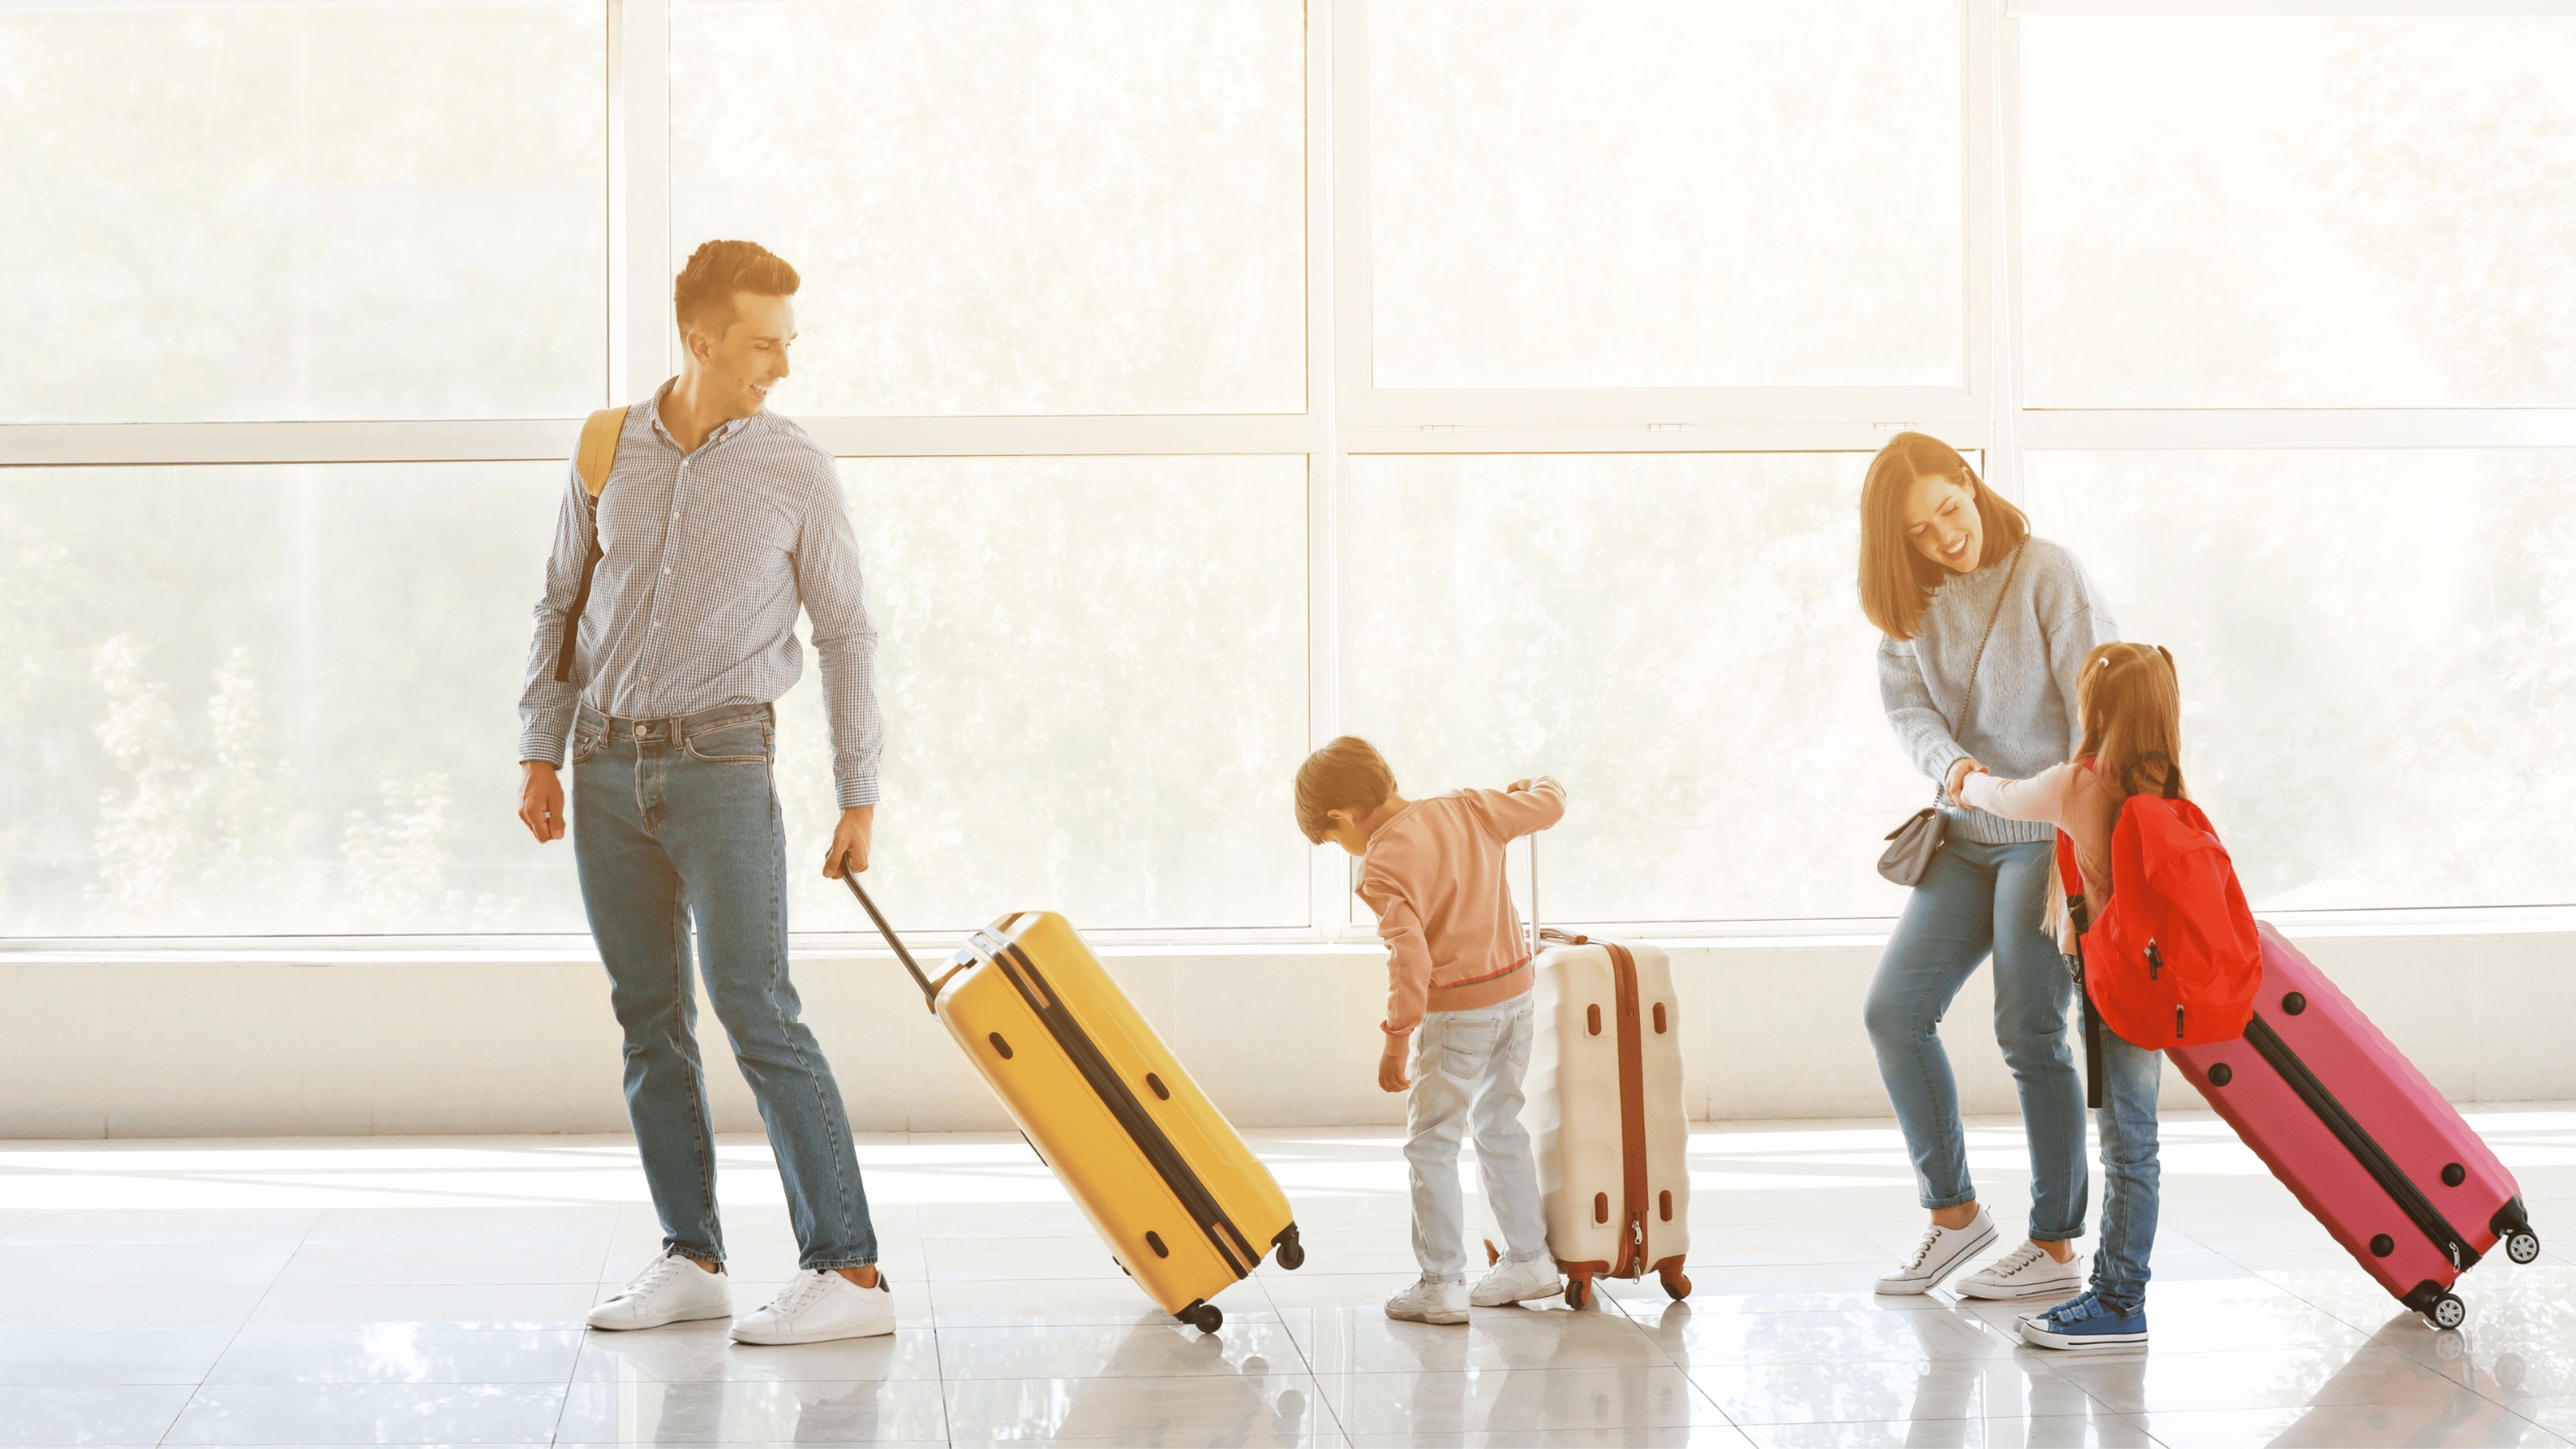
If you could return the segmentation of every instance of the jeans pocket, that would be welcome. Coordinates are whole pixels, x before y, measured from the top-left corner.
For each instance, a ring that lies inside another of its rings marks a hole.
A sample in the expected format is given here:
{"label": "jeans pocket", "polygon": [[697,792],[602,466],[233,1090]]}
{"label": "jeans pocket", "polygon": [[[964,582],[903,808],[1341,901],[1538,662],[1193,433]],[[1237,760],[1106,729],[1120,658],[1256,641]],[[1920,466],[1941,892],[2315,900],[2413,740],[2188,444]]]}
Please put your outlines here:
{"label": "jeans pocket", "polygon": [[578,725],[573,733],[569,763],[575,766],[585,764],[596,755],[604,743],[607,733],[604,725],[596,727]]}
{"label": "jeans pocket", "polygon": [[768,763],[772,744],[770,724],[755,718],[746,719],[689,735],[685,745],[686,752],[697,760],[713,763]]}
{"label": "jeans pocket", "polygon": [[1440,1069],[1446,1075],[1462,1079],[1473,1079],[1482,1073],[1498,1041],[1502,1025],[1497,1019],[1486,1018],[1477,1020],[1453,1021],[1447,1024],[1441,1045]]}

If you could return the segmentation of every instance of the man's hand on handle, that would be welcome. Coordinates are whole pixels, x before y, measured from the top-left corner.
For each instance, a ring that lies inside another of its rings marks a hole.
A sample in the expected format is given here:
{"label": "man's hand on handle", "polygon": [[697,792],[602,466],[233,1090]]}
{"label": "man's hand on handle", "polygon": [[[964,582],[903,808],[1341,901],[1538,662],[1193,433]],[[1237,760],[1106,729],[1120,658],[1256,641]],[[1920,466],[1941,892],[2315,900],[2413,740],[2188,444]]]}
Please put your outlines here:
{"label": "man's hand on handle", "polygon": [[561,838],[565,835],[565,797],[554,765],[541,761],[525,761],[523,765],[523,786],[519,817],[540,845]]}
{"label": "man's hand on handle", "polygon": [[873,805],[843,808],[822,866],[822,873],[826,878],[841,879],[846,875],[864,873],[869,864],[874,812]]}

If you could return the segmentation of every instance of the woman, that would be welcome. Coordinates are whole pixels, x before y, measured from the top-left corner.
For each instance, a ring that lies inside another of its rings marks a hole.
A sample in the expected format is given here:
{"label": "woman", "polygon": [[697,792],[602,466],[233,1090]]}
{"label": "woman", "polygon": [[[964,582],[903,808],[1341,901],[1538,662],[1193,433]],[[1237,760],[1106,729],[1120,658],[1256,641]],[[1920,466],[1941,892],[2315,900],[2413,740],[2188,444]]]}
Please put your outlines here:
{"label": "woman", "polygon": [[1914,888],[1869,988],[1864,1019],[1932,1221],[1915,1252],[1877,1285],[1881,1294],[1925,1293],[1998,1236],[1969,1178],[1956,1086],[1937,1026],[1960,986],[1991,953],[1997,1041],[2017,1083],[2034,1176],[2027,1240],[1959,1283],[1963,1296],[2005,1298],[2072,1291],[2082,1280],[2072,1245],[2082,1234],[2087,1193],[2082,1090],[2065,1039],[2071,982],[2044,922],[2054,831],[2043,823],[2010,821],[1955,804],[1965,775],[1985,768],[2012,779],[2033,776],[2068,758],[2077,741],[2079,667],[2093,647],[2116,637],[2115,625],[2077,561],[2065,548],[2030,536],[2024,515],[1989,489],[1955,449],[1910,431],[1893,438],[1872,462],[1864,485],[1859,584],[1864,610],[1883,635],[1877,651],[1883,705],[1901,746],[1926,777],[1940,785],[1946,840]]}

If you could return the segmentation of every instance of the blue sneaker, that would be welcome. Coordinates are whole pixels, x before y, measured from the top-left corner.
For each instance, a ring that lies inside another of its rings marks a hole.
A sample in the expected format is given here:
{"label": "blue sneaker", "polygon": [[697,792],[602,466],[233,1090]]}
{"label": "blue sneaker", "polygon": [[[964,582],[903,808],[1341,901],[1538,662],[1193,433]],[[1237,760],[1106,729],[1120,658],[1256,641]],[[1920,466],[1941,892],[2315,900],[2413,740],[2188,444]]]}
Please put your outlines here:
{"label": "blue sneaker", "polygon": [[2077,1350],[2144,1346],[2149,1339],[2143,1308],[2122,1316],[2103,1304],[2094,1293],[2089,1291],[2040,1315],[2025,1317],[2020,1322],[2020,1336],[2031,1346],[2063,1350]]}

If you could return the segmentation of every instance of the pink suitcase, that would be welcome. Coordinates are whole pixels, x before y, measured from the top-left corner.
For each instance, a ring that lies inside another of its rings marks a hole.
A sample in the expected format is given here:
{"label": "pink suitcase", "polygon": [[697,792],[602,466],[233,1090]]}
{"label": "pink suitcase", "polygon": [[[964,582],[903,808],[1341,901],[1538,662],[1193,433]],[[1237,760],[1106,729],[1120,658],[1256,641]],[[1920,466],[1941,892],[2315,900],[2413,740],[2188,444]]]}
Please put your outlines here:
{"label": "pink suitcase", "polygon": [[2514,1178],[2457,1112],[2339,990],[2267,922],[2260,927],[2264,976],[2253,1019],[2242,1038],[2167,1053],[2212,1106],[2346,1249],[2395,1297],[2440,1328],[2457,1327],[2467,1311],[2450,1287],[2501,1240],[2514,1263],[2530,1263],[2540,1252]]}

